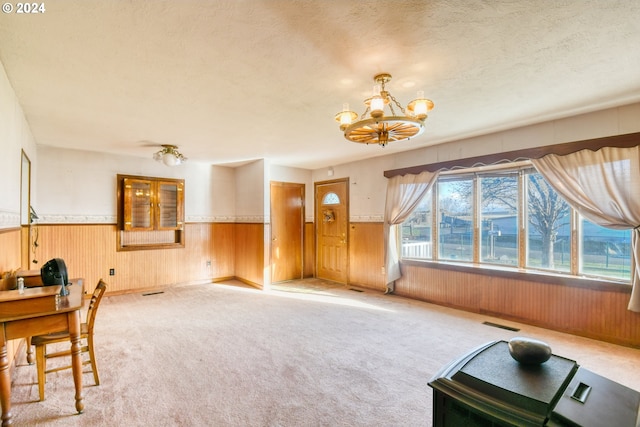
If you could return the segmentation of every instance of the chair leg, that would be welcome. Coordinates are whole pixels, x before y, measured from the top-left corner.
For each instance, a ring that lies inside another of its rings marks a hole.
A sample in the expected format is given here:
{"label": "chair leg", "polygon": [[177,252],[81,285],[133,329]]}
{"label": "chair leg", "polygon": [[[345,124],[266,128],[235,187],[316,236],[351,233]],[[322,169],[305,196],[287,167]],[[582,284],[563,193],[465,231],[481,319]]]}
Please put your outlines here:
{"label": "chair leg", "polygon": [[95,385],[100,385],[99,374],[98,375],[97,365],[94,352],[93,340],[93,336],[89,335],[87,339],[88,349],[93,376],[94,376]]}
{"label": "chair leg", "polygon": [[45,376],[46,366],[45,349],[45,345],[36,345],[36,359],[37,369],[38,383],[39,397],[40,401],[45,400]]}
{"label": "chair leg", "polygon": [[26,353],[27,361],[29,365],[33,365],[34,363],[34,356],[33,347],[31,344],[31,337],[27,337],[25,338],[26,342]]}

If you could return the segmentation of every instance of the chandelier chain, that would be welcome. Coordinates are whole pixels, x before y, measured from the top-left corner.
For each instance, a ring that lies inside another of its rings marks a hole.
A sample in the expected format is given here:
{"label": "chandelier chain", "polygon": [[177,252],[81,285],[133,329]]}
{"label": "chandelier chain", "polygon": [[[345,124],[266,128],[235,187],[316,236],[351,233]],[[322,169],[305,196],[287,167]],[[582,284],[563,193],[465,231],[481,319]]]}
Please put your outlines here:
{"label": "chandelier chain", "polygon": [[365,118],[370,111],[370,106],[367,106],[366,110],[363,113],[360,117],[360,120],[366,119]]}
{"label": "chandelier chain", "polygon": [[[402,106],[393,95],[389,93],[388,95],[391,100],[392,100],[401,111],[403,115],[406,115],[405,109]],[[391,110],[393,115],[397,115],[396,114],[391,103],[390,102],[389,106]]]}

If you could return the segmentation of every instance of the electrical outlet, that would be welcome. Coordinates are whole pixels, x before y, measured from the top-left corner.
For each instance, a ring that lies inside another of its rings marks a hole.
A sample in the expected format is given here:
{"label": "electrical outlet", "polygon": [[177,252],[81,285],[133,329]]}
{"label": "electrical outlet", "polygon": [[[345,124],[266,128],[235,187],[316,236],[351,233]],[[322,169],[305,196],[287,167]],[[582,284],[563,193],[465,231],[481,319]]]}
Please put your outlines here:
{"label": "electrical outlet", "polygon": [[209,260],[206,261],[206,266],[209,267],[211,267],[211,261]]}
{"label": "electrical outlet", "polygon": [[116,269],[113,268],[109,269],[109,274],[110,276],[114,276],[115,274],[115,270]]}

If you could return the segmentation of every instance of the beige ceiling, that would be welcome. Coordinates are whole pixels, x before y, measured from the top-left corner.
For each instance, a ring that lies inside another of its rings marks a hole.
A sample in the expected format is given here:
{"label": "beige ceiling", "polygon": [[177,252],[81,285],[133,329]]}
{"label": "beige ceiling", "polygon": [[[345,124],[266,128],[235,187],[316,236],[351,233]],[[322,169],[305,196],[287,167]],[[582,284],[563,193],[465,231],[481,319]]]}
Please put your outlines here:
{"label": "beige ceiling", "polygon": [[[38,144],[108,152],[150,158],[157,144],[175,144],[192,161],[226,165],[265,157],[276,164],[312,169],[387,154],[608,107],[640,101],[640,1],[544,0],[531,1],[409,0],[212,0],[208,1],[108,0],[45,0],[45,13],[28,15],[0,14],[0,57]],[[363,113],[362,100],[371,93],[373,74],[389,71],[394,77],[387,87],[404,106],[420,89],[435,102],[425,133],[414,140],[377,147],[346,142],[333,118],[346,101],[359,113]]]}

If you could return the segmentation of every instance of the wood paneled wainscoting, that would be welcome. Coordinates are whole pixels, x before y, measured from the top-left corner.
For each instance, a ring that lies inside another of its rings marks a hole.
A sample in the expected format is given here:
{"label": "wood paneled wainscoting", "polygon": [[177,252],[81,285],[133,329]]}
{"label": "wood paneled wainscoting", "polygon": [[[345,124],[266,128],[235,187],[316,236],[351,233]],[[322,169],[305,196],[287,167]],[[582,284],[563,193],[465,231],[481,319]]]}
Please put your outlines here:
{"label": "wood paneled wainscoting", "polygon": [[640,348],[640,314],[627,310],[631,288],[593,281],[580,283],[580,279],[558,279],[535,274],[481,271],[477,268],[471,267],[438,266],[430,267],[425,263],[404,262],[401,267],[403,277],[396,282],[395,293],[399,295],[477,313],[485,314],[545,328],[601,340],[617,344]]}
{"label": "wood paneled wainscoting", "polygon": [[352,285],[382,291],[386,291],[384,268],[384,243],[383,224],[370,222],[351,222],[349,226],[349,284]]}
{"label": "wood paneled wainscoting", "polygon": [[[139,292],[179,284],[203,283],[235,278],[258,287],[263,285],[265,242],[265,223],[186,223],[185,228],[185,248],[154,249],[131,251],[116,251],[117,228],[115,224],[38,224],[38,246],[35,256],[38,263],[32,264],[30,269],[38,269],[48,260],[54,258],[64,258],[70,277],[84,277],[89,284],[96,284],[101,277],[109,284],[108,293]],[[109,275],[111,268],[115,272],[114,276]]]}
{"label": "wood paneled wainscoting", "polygon": [[13,228],[11,229],[6,229],[0,230],[0,273],[10,271],[16,270],[21,268],[21,232],[19,228]]}
{"label": "wood paneled wainscoting", "polygon": [[[50,258],[64,258],[70,276],[85,278],[90,287],[95,285],[101,277],[109,284],[108,293],[136,292],[178,284],[202,283],[214,280],[234,277],[235,269],[236,225],[232,223],[186,223],[185,228],[185,248],[157,249],[120,252],[116,252],[116,237],[117,229],[115,224],[74,224],[38,225],[39,234],[38,245],[35,255],[38,263],[32,264],[31,269],[38,269]],[[114,269],[115,274],[110,276],[110,269]]]}
{"label": "wood paneled wainscoting", "polygon": [[236,242],[234,254],[235,258],[235,277],[244,282],[260,288],[264,285],[264,271],[265,265],[264,253],[266,245],[265,228],[265,224],[261,223],[236,223]]}
{"label": "wood paneled wainscoting", "polygon": [[[0,273],[17,270],[21,267],[21,230],[18,228],[0,230]],[[12,340],[7,343],[7,353],[10,365],[12,364],[15,358],[21,340]]]}

